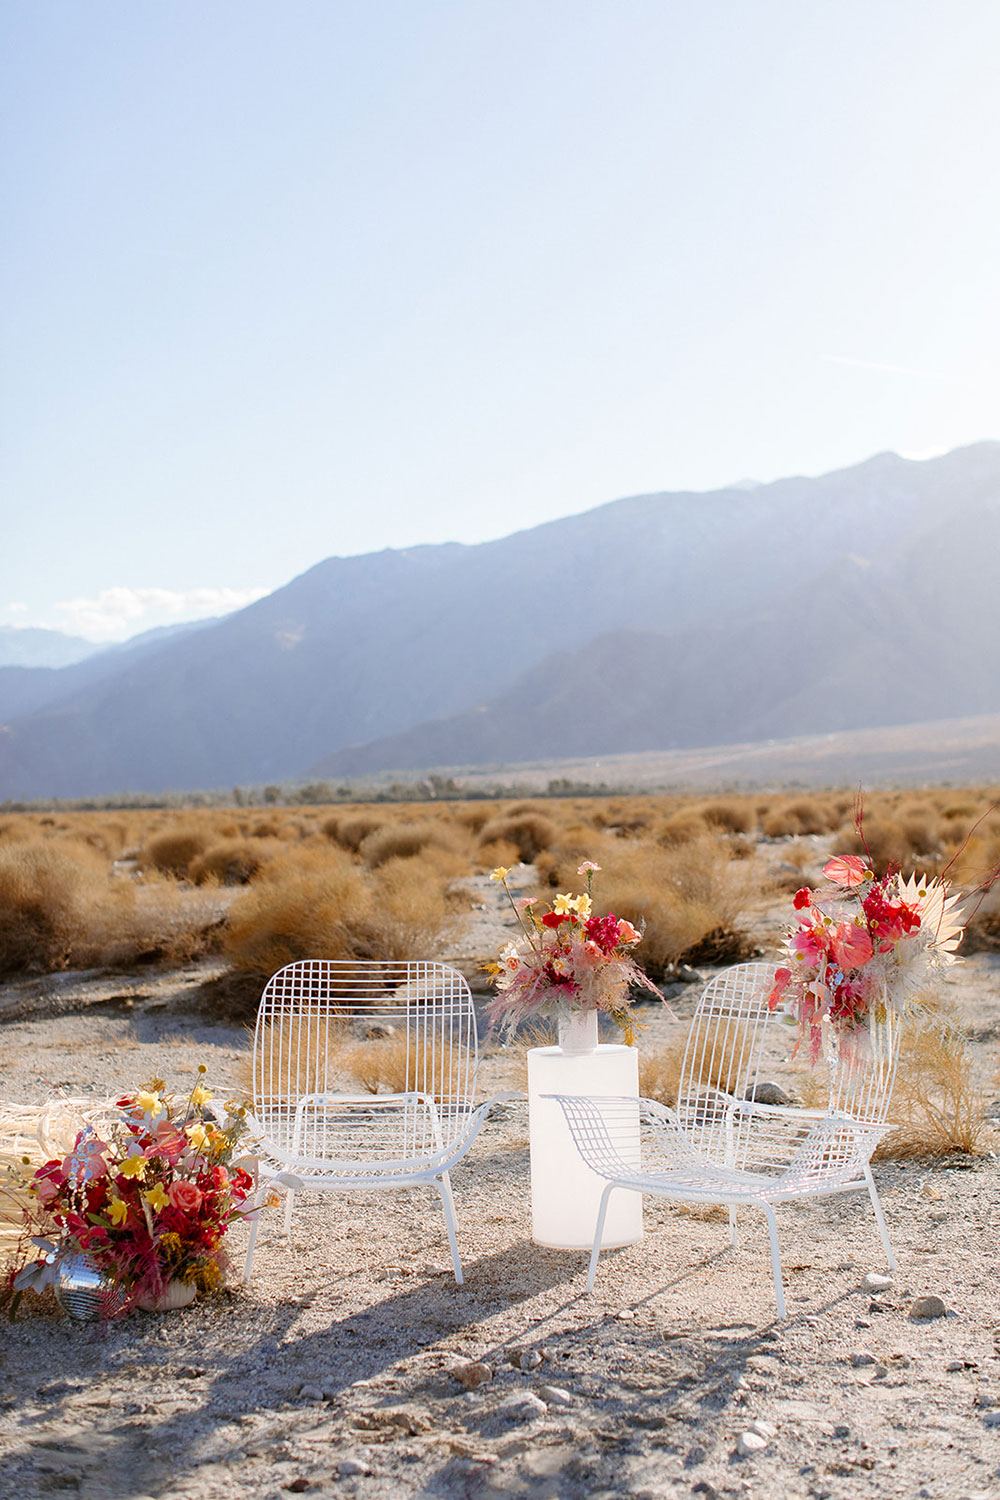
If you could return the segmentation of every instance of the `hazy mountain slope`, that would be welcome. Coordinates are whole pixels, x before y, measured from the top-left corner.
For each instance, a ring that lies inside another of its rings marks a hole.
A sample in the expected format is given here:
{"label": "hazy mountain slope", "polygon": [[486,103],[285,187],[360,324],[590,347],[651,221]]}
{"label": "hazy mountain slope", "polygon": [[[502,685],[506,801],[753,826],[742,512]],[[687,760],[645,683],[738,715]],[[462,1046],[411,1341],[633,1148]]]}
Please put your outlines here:
{"label": "hazy mountain slope", "polygon": [[18,627],[0,626],[0,667],[14,666],[25,668],[57,668],[82,660],[101,649],[93,642],[60,631],[34,627]]}
{"label": "hazy mountain slope", "polygon": [[[342,777],[383,770],[468,765],[695,747],[1000,712],[1000,592],[996,587],[1000,540],[1000,503],[970,506],[960,527],[948,519],[927,536],[893,553],[888,564],[848,560],[740,618],[737,629],[724,620],[672,636],[635,632],[606,633],[576,652],[557,652],[523,675],[509,690],[477,709],[337,753],[308,768],[308,775]],[[950,577],[962,581],[946,612],[943,597]]]}
{"label": "hazy mountain slope", "polygon": [[[8,719],[0,740],[0,797],[69,796],[115,790],[214,786],[285,779],[344,747],[397,735],[433,718],[450,718],[500,697],[561,646],[584,648],[598,637],[621,631],[671,638],[676,682],[670,730],[680,744],[720,715],[718,683],[725,679],[725,714],[745,698],[751,713],[775,696],[775,659],[793,663],[797,620],[788,615],[788,600],[802,589],[797,615],[813,609],[815,582],[853,552],[883,570],[886,587],[893,585],[892,560],[906,574],[899,550],[939,531],[945,503],[962,516],[1000,495],[1000,444],[983,444],[921,464],[887,455],[819,479],[787,479],[752,490],[636,497],[475,547],[446,545],[327,560],[275,593],[187,639],[167,642],[154,652],[28,716]],[[769,663],[747,659],[723,673],[727,653],[750,623],[768,643]],[[801,713],[808,716],[823,697],[802,679]],[[623,709],[607,709],[608,728],[627,717]],[[650,662],[639,695],[650,696]],[[563,716],[579,710],[567,697]]]}

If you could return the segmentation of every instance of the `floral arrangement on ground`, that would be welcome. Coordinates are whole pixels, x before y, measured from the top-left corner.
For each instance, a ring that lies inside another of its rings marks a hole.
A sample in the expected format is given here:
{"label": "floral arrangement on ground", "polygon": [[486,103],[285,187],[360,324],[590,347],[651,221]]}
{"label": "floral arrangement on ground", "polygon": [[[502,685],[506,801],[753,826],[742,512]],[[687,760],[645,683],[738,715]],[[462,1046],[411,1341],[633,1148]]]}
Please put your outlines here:
{"label": "floral arrangement on ground", "polygon": [[823,868],[830,888],[824,893],[805,886],[796,892],[792,906],[801,914],[784,936],[784,963],[778,968],[768,1002],[773,1010],[781,1003],[800,1034],[796,1049],[804,1043],[814,1064],[832,1033],[840,1056],[866,1056],[870,1050],[872,1027],[914,1003],[937,969],[953,962],[963,931],[962,894],[952,891],[946,878],[903,878],[895,870],[877,878],[870,864],[857,855],[833,857]]}
{"label": "floral arrangement on ground", "polygon": [[633,1044],[635,1025],[630,992],[634,988],[645,989],[662,1001],[662,994],[632,958],[631,951],[641,939],[643,932],[611,911],[601,917],[593,912],[593,877],[602,867],[589,860],[580,865],[577,874],[586,878],[586,891],[580,895],[558,894],[549,905],[533,897],[513,897],[507,884],[507,868],[494,868],[491,878],[503,885],[521,928],[521,936],[503,946],[495,963],[484,966],[494,976],[497,993],[487,1012],[490,1024],[501,1027],[509,1036],[522,1023],[536,1016],[561,1012],[601,1011],[609,1015],[623,1030],[627,1044]]}
{"label": "floral arrangement on ground", "polygon": [[220,1287],[228,1264],[222,1242],[231,1223],[245,1215],[244,1205],[253,1187],[253,1177],[234,1158],[239,1140],[247,1130],[244,1107],[227,1104],[224,1118],[218,1118],[200,1066],[198,1082],[185,1098],[166,1094],[164,1081],[155,1077],[145,1088],[117,1100],[117,1118],[99,1134],[91,1125],[80,1131],[68,1156],[43,1163],[29,1179],[24,1251],[8,1276],[3,1296],[13,1316],[23,1292],[58,1284],[61,1266],[72,1256],[82,1256],[104,1280],[103,1312],[110,1317],[134,1306],[161,1306],[170,1286],[178,1284],[202,1292]]}

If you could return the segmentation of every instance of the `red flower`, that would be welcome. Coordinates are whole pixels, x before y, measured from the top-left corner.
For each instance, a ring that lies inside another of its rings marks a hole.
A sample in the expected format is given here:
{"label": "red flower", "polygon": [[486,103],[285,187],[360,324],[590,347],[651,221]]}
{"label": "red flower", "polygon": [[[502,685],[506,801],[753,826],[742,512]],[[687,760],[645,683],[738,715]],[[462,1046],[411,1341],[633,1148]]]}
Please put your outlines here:
{"label": "red flower", "polygon": [[562,924],[573,920],[572,914],[549,912],[544,915],[541,920],[544,925],[552,929],[556,929]]}
{"label": "red flower", "polygon": [[808,887],[803,887],[796,892],[793,898],[793,908],[800,910],[811,906],[813,899],[813,891]]}
{"label": "red flower", "polygon": [[614,953],[619,943],[620,937],[618,918],[610,912],[603,918],[593,917],[587,920],[586,925],[587,938],[594,941],[604,954]]}

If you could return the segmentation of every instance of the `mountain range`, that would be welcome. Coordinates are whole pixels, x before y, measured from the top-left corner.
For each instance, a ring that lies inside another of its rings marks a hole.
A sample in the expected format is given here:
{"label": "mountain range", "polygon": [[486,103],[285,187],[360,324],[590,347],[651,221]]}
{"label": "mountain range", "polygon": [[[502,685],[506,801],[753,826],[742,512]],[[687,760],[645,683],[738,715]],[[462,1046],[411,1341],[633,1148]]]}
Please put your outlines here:
{"label": "mountain range", "polygon": [[705,492],[634,496],[478,546],[444,544],[327,560],[238,613],[159,639],[142,639],[61,668],[0,667],[0,800],[178,790],[312,778],[352,779],[385,769],[442,768],[746,742],[1000,712],[1000,443],[989,441],[921,462],[886,453],[834,474]]}

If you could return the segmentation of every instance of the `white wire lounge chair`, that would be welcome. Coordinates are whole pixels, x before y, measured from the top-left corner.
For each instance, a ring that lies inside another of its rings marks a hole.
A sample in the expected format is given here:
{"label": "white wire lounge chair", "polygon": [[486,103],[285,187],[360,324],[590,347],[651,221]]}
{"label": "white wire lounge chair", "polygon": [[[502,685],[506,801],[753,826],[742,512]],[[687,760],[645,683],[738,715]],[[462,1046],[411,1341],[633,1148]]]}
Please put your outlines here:
{"label": "white wire lounge chair", "polygon": [[441,1196],[456,1282],[463,1283],[449,1173],[471,1146],[491,1107],[503,1094],[475,1108],[478,1045],[475,1013],[468,985],[460,973],[440,963],[308,960],[287,965],[269,980],[260,1002],[254,1038],[251,1131],[259,1178],[243,1280],[249,1282],[262,1207],[279,1188],[286,1192],[285,1232],[289,1234],[295,1192],[305,1188],[340,1192],[431,1185]]}
{"label": "white wire lounge chair", "polygon": [[588,1273],[587,1292],[593,1289],[604,1219],[611,1192],[621,1189],[682,1201],[727,1204],[731,1238],[736,1245],[736,1209],[741,1206],[759,1207],[767,1221],[778,1317],[786,1317],[775,1209],[779,1203],[867,1189],[891,1271],[896,1266],[869,1163],[878,1140],[891,1128],[886,1122],[898,1051],[898,1023],[891,1014],[873,1031],[871,1055],[863,1064],[832,1064],[829,1100],[826,1109],[805,1109],[765,1102],[768,1065],[788,1054],[790,1033],[766,1004],[775,973],[769,964],[743,964],[722,971],[708,984],[697,1006],[685,1050],[675,1109],[647,1099],[558,1096],[578,1150],[591,1168],[605,1179]]}

